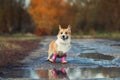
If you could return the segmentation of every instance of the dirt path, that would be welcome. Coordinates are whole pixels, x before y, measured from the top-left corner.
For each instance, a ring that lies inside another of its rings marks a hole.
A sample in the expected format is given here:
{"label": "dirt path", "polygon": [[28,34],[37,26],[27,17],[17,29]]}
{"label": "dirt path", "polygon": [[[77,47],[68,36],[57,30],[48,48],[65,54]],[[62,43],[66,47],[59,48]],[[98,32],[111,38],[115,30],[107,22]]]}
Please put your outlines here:
{"label": "dirt path", "polygon": [[[47,61],[46,62],[47,57],[47,53],[48,47],[49,42],[56,38],[57,37],[43,37],[44,40],[40,42],[39,47],[40,48],[34,51],[28,56],[23,60],[20,62],[25,65],[22,66],[13,68],[13,70],[7,72],[9,73],[5,74],[9,76],[7,77],[14,77],[17,75],[13,76],[14,75],[10,76],[9,74],[14,72],[15,73],[23,73],[19,77],[23,76],[23,78],[28,78],[39,79],[41,80],[45,78],[45,80],[50,79],[50,78],[50,76],[45,76],[46,74],[48,75],[51,73],[47,73],[52,70],[56,72],[56,71],[60,71],[64,67],[67,73],[67,78],[66,76],[65,80],[70,80],[89,79],[96,78],[100,79],[102,75],[102,80],[103,80],[106,78],[116,78],[120,77],[120,71],[116,71],[119,70],[120,70],[120,45],[120,41],[115,41],[103,39],[72,39],[72,47],[70,51],[68,53],[68,58],[67,56],[68,63],[66,64],[61,64],[59,59],[58,58],[56,63],[51,63]],[[74,74],[83,76],[83,78],[78,77],[80,76],[73,77],[71,76]],[[115,74],[116,75],[110,74],[109,74],[109,70],[112,70]],[[82,75],[81,72],[83,73],[83,71],[85,75]],[[106,73],[105,69],[106,71],[107,69],[108,73]],[[2,77],[6,77],[8,76],[4,76]],[[51,79],[51,80],[55,80],[53,79]],[[24,72],[24,76],[23,74]],[[85,76],[86,74],[86,78]],[[15,72],[16,71],[18,72]],[[69,76],[69,79],[68,78]]]}
{"label": "dirt path", "polygon": [[37,40],[22,40],[24,41],[20,40],[9,40],[5,43],[6,45],[6,47],[1,50],[0,51],[0,67],[7,67],[14,66],[18,66],[23,65],[18,62],[23,59],[27,56],[29,55],[29,53],[37,48],[38,48],[38,43],[41,41]]}

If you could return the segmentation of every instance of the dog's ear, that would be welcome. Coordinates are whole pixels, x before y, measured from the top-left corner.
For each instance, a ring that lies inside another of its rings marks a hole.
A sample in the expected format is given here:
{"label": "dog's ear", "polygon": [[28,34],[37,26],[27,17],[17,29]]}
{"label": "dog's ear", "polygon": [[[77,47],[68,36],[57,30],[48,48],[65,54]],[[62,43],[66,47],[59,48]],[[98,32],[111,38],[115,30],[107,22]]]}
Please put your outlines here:
{"label": "dog's ear", "polygon": [[69,24],[67,29],[70,31],[71,31],[71,24],[70,26]]}
{"label": "dog's ear", "polygon": [[62,29],[60,24],[59,26],[59,30]]}

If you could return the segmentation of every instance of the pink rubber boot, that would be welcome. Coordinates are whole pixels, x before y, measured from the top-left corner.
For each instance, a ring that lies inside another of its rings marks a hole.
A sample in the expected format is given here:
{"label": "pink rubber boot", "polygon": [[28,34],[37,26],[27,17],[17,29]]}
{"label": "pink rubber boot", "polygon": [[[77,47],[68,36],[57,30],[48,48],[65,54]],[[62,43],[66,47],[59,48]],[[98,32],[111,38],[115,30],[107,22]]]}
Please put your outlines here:
{"label": "pink rubber boot", "polygon": [[57,76],[57,72],[55,68],[53,69],[52,70],[52,74],[55,76]]}
{"label": "pink rubber boot", "polygon": [[57,55],[55,54],[53,54],[52,59],[49,59],[50,62],[55,62],[56,61]]}
{"label": "pink rubber boot", "polygon": [[66,72],[65,68],[62,68],[61,71],[63,74],[66,74]]}
{"label": "pink rubber boot", "polygon": [[67,63],[66,58],[67,55],[65,53],[62,57],[61,62],[63,63]]}

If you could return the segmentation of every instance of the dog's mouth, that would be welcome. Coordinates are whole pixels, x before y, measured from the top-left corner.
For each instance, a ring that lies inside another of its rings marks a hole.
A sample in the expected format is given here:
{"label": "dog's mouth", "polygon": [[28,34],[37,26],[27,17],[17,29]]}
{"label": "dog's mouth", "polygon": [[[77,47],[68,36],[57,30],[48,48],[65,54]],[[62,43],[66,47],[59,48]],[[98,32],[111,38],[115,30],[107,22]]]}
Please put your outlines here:
{"label": "dog's mouth", "polygon": [[68,36],[63,35],[62,37],[61,35],[61,39],[65,41],[66,40],[68,39]]}

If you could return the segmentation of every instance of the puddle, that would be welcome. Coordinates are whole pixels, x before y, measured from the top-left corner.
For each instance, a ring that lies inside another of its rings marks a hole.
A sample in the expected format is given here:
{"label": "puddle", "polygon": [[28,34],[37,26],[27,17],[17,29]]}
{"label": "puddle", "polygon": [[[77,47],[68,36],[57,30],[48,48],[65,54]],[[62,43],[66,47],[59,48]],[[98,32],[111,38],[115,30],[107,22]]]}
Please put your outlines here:
{"label": "puddle", "polygon": [[36,69],[38,70],[28,69],[17,69],[9,70],[3,75],[0,74],[0,78],[4,79],[9,78],[15,79],[16,78],[26,78],[33,79],[48,80],[64,80],[62,79],[67,80],[74,80],[89,79],[100,79],[100,80],[111,78],[120,78],[120,68],[61,68],[57,69],[53,68],[53,69],[46,70],[42,70]]}
{"label": "puddle", "polygon": [[120,44],[112,44],[109,46],[113,46],[120,47]]}
{"label": "puddle", "polygon": [[[37,50],[33,52],[21,62],[29,65],[29,69],[28,67],[24,68],[21,69],[21,66],[18,70],[18,68],[9,70],[6,70],[0,69],[0,80],[2,79],[3,80],[7,78],[12,78],[11,80],[18,78],[25,80],[37,79],[42,80],[80,80],[84,79],[94,80],[94,79],[101,80],[120,80],[120,50],[119,45],[120,43],[120,42],[112,41],[108,40],[96,39],[76,39],[72,40],[72,47],[70,51],[67,53],[69,53],[67,58],[68,62],[67,64],[61,64],[61,59],[57,59],[56,63],[51,63],[47,61],[46,62],[47,55],[48,45],[51,40],[52,40],[57,37],[45,37],[46,39],[42,42],[40,44],[41,47]],[[115,57],[109,55],[117,55],[116,58]],[[118,47],[112,47],[114,46],[118,46]],[[98,68],[98,67],[102,67],[103,68]],[[64,67],[66,68],[61,68]],[[103,54],[104,53],[106,54]],[[24,78],[26,79],[23,79]]]}
{"label": "puddle", "polygon": [[80,53],[79,57],[90,58],[92,58],[96,60],[113,60],[115,58],[112,56],[99,53]]}

